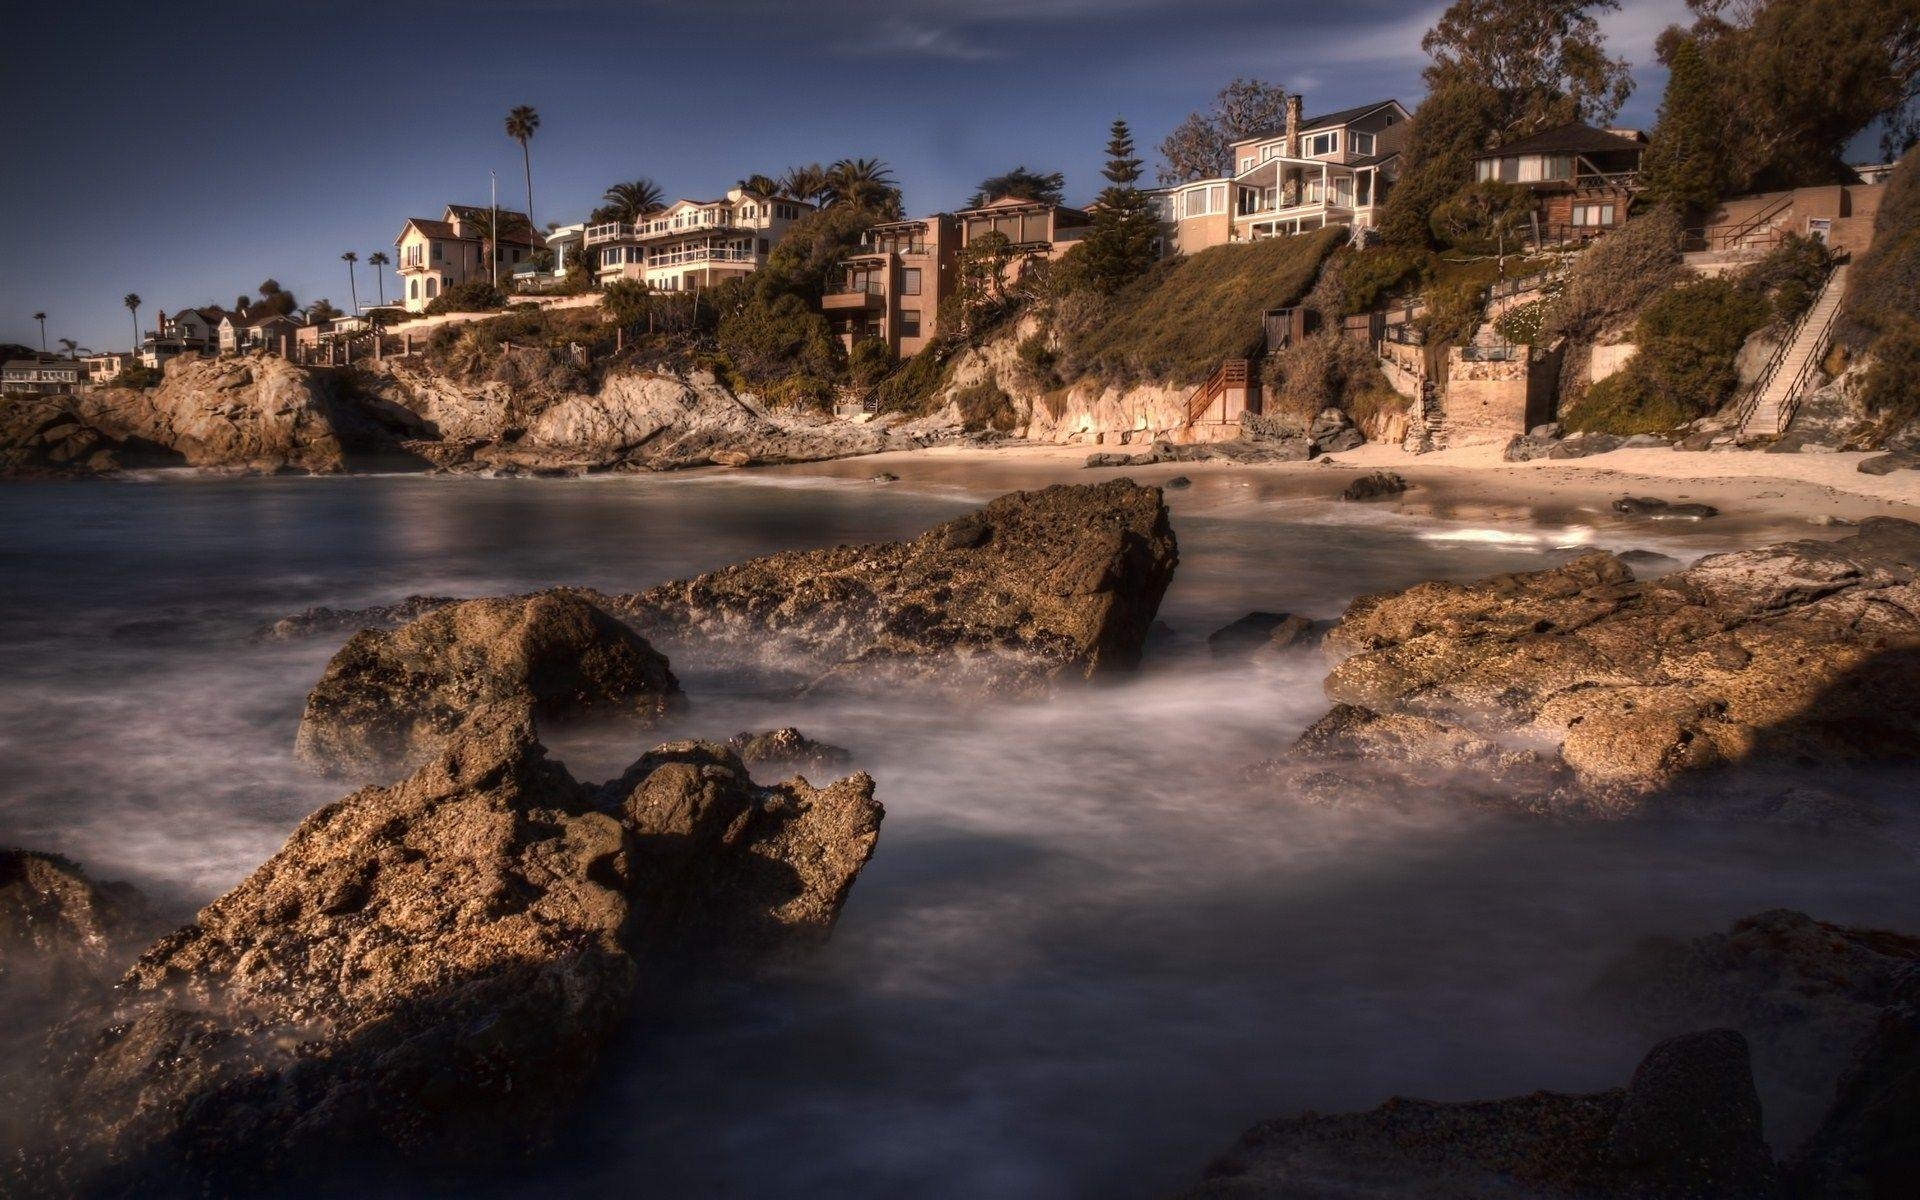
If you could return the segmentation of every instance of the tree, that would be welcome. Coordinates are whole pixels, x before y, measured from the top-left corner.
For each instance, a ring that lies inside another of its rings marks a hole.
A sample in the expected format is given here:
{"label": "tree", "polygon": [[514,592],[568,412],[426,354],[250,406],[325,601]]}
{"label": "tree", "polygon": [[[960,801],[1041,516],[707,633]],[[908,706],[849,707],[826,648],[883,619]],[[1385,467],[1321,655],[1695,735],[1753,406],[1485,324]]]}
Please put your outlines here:
{"label": "tree", "polygon": [[496,210],[476,208],[465,213],[462,218],[463,224],[474,228],[483,244],[487,262],[493,264],[498,262],[497,241],[508,236],[531,232],[531,227],[524,215],[507,211],[498,211],[496,224]]}
{"label": "tree", "polygon": [[890,219],[896,219],[903,213],[902,194],[888,166],[880,160],[871,158],[841,158],[825,171],[824,189],[829,205],[843,205],[874,212]]}
{"label": "tree", "polygon": [[1108,160],[1102,174],[1109,184],[1100,194],[1093,213],[1093,228],[1069,257],[1077,260],[1071,271],[1097,291],[1110,295],[1149,270],[1157,259],[1156,242],[1161,228],[1146,194],[1137,187],[1142,168],[1129,127],[1123,119],[1113,121],[1106,149]]}
{"label": "tree", "polygon": [[134,347],[136,351],[141,341],[138,317],[138,310],[142,303],[141,297],[136,293],[129,293],[123,299],[123,305],[128,308],[132,316],[134,332]]}
{"label": "tree", "polygon": [[787,195],[805,201],[817,203],[825,199],[829,193],[827,169],[817,163],[799,167],[789,168],[780,181],[781,190]]}
{"label": "tree", "polygon": [[1007,275],[1018,253],[1010,240],[1002,233],[993,231],[974,238],[956,254],[955,289],[948,302],[952,312],[942,312],[940,324],[954,328],[962,338],[972,339],[1008,309]]}
{"label": "tree", "polygon": [[976,191],[968,200],[968,207],[977,208],[1003,197],[1009,197],[1042,203],[1057,204],[1062,203],[1065,178],[1061,172],[1039,173],[1021,165],[1005,173],[982,180]]}
{"label": "tree", "polygon": [[358,261],[357,252],[347,251],[340,256],[342,261],[348,264],[350,283],[350,302],[352,306],[352,311],[357,313],[359,309],[357,301],[357,275],[355,267]]}
{"label": "tree", "polygon": [[1717,202],[1732,187],[1731,164],[1720,142],[1721,124],[1716,108],[1718,101],[1704,56],[1697,40],[1680,37],[1668,56],[1669,79],[1643,165],[1646,192],[1653,200],[1701,211]]}
{"label": "tree", "polygon": [[1607,57],[1596,14],[1619,10],[1619,0],[1454,0],[1421,42],[1431,61],[1422,74],[1430,92],[1461,85],[1486,89],[1493,99],[1496,131],[1503,141],[1574,121],[1603,125],[1612,119],[1633,89],[1629,65],[1622,59]]}
{"label": "tree", "polygon": [[315,324],[335,320],[345,315],[325,298],[321,298],[311,302],[306,311],[306,319],[309,324]]}
{"label": "tree", "polygon": [[279,315],[290,315],[298,306],[296,299],[292,293],[285,290],[276,280],[270,278],[263,281],[257,289],[260,299],[255,303],[250,303],[247,307],[250,312],[259,311]]}
{"label": "tree", "polygon": [[519,105],[510,110],[505,119],[505,129],[508,136],[519,143],[523,152],[523,159],[527,196],[527,207],[526,214],[531,225],[534,211],[533,187],[531,177],[529,141],[540,126],[540,116],[531,106]]}
{"label": "tree", "polygon": [[1190,113],[1160,145],[1164,162],[1158,173],[1159,181],[1168,184],[1233,175],[1232,142],[1272,131],[1284,124],[1288,94],[1280,85],[1247,78],[1236,78],[1220,90],[1206,110]]}
{"label": "tree", "polygon": [[66,357],[71,358],[75,357],[79,348],[77,341],[70,338],[63,338],[58,341],[62,347]]}
{"label": "tree", "polygon": [[1458,192],[1475,181],[1474,157],[1497,138],[1498,102],[1490,89],[1464,81],[1453,81],[1428,94],[1414,116],[1404,155],[1405,165],[1388,196],[1379,227],[1384,240],[1405,248],[1425,248],[1433,238],[1430,216]]}
{"label": "tree", "polygon": [[659,185],[649,178],[642,177],[631,181],[610,185],[603,194],[603,204],[591,214],[590,220],[595,223],[607,222],[634,223],[664,207],[664,195]]}
{"label": "tree", "polygon": [[763,174],[753,174],[739,181],[738,186],[745,197],[760,201],[770,200],[782,194],[779,182]]}
{"label": "tree", "polygon": [[602,311],[619,326],[634,326],[645,320],[651,311],[650,288],[643,280],[623,278],[609,282],[602,294]]}
{"label": "tree", "polygon": [[33,314],[34,319],[39,323],[42,352],[46,353],[46,343],[45,322],[48,315],[43,311]]}
{"label": "tree", "polygon": [[379,306],[384,307],[384,273],[383,268],[391,264],[391,258],[383,251],[376,251],[368,257],[367,262],[376,269],[376,279],[378,300]]}

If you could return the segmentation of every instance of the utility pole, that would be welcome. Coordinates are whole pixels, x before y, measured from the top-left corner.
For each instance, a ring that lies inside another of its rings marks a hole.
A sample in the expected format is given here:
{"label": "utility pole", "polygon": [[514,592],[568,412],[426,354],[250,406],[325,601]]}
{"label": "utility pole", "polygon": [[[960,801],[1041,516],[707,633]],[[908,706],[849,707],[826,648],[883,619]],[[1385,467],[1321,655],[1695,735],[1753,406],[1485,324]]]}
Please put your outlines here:
{"label": "utility pole", "polygon": [[497,275],[499,227],[497,197],[497,172],[490,172],[490,197],[492,216],[488,249],[490,260],[490,278],[492,287],[496,290],[498,285]]}

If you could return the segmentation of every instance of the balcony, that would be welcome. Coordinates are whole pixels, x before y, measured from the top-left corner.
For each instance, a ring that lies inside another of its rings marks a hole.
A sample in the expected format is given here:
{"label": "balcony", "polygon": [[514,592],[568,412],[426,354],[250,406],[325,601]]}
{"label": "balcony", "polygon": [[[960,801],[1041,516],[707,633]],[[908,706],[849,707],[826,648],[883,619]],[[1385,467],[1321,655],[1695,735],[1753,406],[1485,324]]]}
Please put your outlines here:
{"label": "balcony", "polygon": [[865,283],[843,284],[829,289],[822,297],[822,309],[829,312],[846,311],[879,310],[885,306],[885,289],[878,281]]}
{"label": "balcony", "polygon": [[589,246],[607,242],[634,240],[636,226],[621,221],[591,225],[586,228],[583,235],[584,245]]}

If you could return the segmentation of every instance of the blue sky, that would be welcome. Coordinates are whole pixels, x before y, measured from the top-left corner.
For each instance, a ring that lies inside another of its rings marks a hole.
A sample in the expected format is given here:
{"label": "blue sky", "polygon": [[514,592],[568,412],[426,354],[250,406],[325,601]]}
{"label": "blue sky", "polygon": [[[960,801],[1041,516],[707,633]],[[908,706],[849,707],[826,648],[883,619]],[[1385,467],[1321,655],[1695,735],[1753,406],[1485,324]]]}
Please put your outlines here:
{"label": "blue sky", "polygon": [[[68,0],[11,15],[13,54],[0,78],[7,180],[0,202],[0,341],[38,344],[33,311],[48,311],[47,335],[102,349],[125,347],[133,329],[120,297],[140,293],[144,327],[157,309],[223,303],[272,276],[305,301],[349,299],[343,251],[387,251],[407,215],[437,216],[445,202],[485,203],[490,171],[498,172],[502,204],[524,201],[519,149],[501,130],[506,109],[527,102],[543,116],[533,147],[536,220],[580,220],[608,183],[647,174],[673,195],[714,196],[745,174],[847,155],[879,156],[894,167],[913,213],[956,207],[980,178],[1018,164],[1066,172],[1070,200],[1094,194],[1108,122],[1123,115],[1146,150],[1232,76],[1257,76],[1305,93],[1310,112],[1396,95],[1412,107],[1419,95],[1419,39],[1443,5],[1363,0],[554,0],[337,0],[176,6]],[[1657,31],[1684,16],[1684,0],[1628,0],[1607,22],[1614,51],[1633,62],[1640,85],[1621,121],[1649,125],[1662,80],[1650,52]],[[362,301],[377,294],[371,270],[360,267]]]}

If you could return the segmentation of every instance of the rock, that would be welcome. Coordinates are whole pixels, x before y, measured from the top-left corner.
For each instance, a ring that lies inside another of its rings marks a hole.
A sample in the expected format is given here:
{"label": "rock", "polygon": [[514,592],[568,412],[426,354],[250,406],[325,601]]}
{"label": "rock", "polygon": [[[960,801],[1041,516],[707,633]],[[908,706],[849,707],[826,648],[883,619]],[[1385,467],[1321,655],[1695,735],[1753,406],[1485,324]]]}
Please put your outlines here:
{"label": "rock", "polygon": [[13,848],[0,848],[0,999],[16,1017],[19,1005],[43,998],[57,998],[85,986],[109,982],[123,963],[119,956],[148,934],[153,915],[146,899],[126,883],[97,883],[88,878],[76,863],[57,855]]}
{"label": "rock", "polygon": [[1706,558],[1657,580],[1640,582],[1619,558],[1595,552],[1548,570],[1493,577],[1469,584],[1437,582],[1356,600],[1327,639],[1331,652],[1346,656],[1325,681],[1328,699],[1382,713],[1406,713],[1454,723],[1494,741],[1519,735],[1552,744],[1585,788],[1628,809],[1685,774],[1733,763],[1820,765],[1898,762],[1920,747],[1920,524],[1875,517],[1846,539],[1797,541]]}
{"label": "rock", "polygon": [[1522,462],[1540,458],[1554,457],[1553,452],[1561,443],[1557,437],[1536,433],[1524,435],[1516,434],[1508,441],[1503,451],[1503,460],[1509,462]]}
{"label": "rock", "polygon": [[1620,553],[1617,557],[1622,562],[1634,568],[1650,568],[1656,570],[1663,570],[1680,567],[1680,561],[1668,555],[1644,549],[1631,549]]}
{"label": "rock", "polygon": [[1341,452],[1355,448],[1365,443],[1365,437],[1356,427],[1348,415],[1339,408],[1330,406],[1321,410],[1308,427],[1307,436],[1316,452],[1323,454]]}
{"label": "rock", "polygon": [[1162,441],[1154,442],[1148,450],[1133,454],[1102,452],[1090,455],[1084,465],[1089,468],[1134,467],[1173,463],[1218,461],[1249,465],[1296,462],[1310,460],[1317,451],[1313,443],[1305,437],[1243,437],[1235,440],[1179,444]]}
{"label": "rock", "polygon": [[1619,447],[1624,439],[1617,435],[1598,433],[1577,433],[1566,438],[1551,448],[1545,457],[1552,459],[1573,459],[1611,452]]}
{"label": "rock", "polygon": [[335,655],[307,699],[295,746],[298,759],[326,773],[362,779],[392,778],[439,751],[464,723],[483,711],[500,708],[542,723],[590,720],[624,720],[643,728],[684,702],[666,659],[635,632],[580,595],[558,591],[517,598],[471,600],[443,606],[392,632],[368,629],[356,634]]}
{"label": "rock", "polygon": [[910,541],[772,555],[611,601],[651,640],[670,647],[697,646],[701,654],[725,653],[817,683],[858,675],[1023,694],[1045,690],[1057,681],[1131,670],[1177,561],[1176,543],[1159,489],[1118,481],[1010,494]]}
{"label": "rock", "polygon": [[1840,1081],[1834,1103],[1817,1130],[1788,1163],[1787,1172],[1795,1195],[1810,1197],[1860,1197],[1866,1200],[1898,1200],[1912,1195],[1915,1181],[1920,1179],[1920,1046],[1920,1008],[1909,1002],[1882,1010]]}
{"label": "rock", "polygon": [[125,465],[121,443],[73,414],[55,398],[9,397],[0,406],[0,475],[22,477],[87,476],[111,473]]}
{"label": "rock", "polygon": [[1658,498],[1629,496],[1614,500],[1611,506],[1614,511],[1625,515],[1654,520],[1698,520],[1718,516],[1718,510],[1714,506],[1698,503],[1672,503]]}
{"label": "rock", "polygon": [[869,482],[885,484],[899,481],[900,477],[895,473],[882,471],[869,478]]}
{"label": "rock", "polygon": [[1708,1023],[1740,1029],[1754,1045],[1762,1073],[1809,1097],[1827,1098],[1855,1048],[1889,1005],[1920,999],[1920,939],[1887,931],[1829,924],[1790,910],[1771,910],[1737,921],[1728,931],[1684,941],[1667,938],[1648,939],[1607,970],[1594,991],[1598,998],[1629,1013],[1647,1032],[1668,1032]]}
{"label": "rock", "polygon": [[1350,1200],[1387,1197],[1438,1200],[1508,1197],[1581,1197],[1587,1200],[1639,1200],[1650,1197],[1686,1197],[1690,1200],[1767,1200],[1780,1190],[1759,1126],[1759,1109],[1742,1039],[1735,1032],[1716,1030],[1671,1039],[1653,1047],[1627,1087],[1584,1096],[1545,1092],[1494,1101],[1443,1103],[1397,1098],[1367,1113],[1285,1118],[1257,1125],[1208,1168],[1206,1182],[1183,1194],[1190,1200]]}
{"label": "rock", "polygon": [[743,732],[730,739],[727,746],[750,768],[767,767],[782,771],[793,770],[830,770],[842,768],[851,762],[851,753],[845,749],[809,738],[792,726],[757,733]]}
{"label": "rock", "polygon": [[1396,473],[1377,471],[1368,475],[1360,477],[1348,484],[1339,498],[1346,501],[1362,501],[1390,497],[1404,493],[1408,488],[1406,481]]}
{"label": "rock", "polygon": [[1244,659],[1269,656],[1292,650],[1316,647],[1330,624],[1287,613],[1253,612],[1209,635],[1208,644],[1213,657]]}
{"label": "rock", "polygon": [[713,464],[719,466],[737,468],[749,466],[755,462],[754,456],[749,451],[724,449],[711,451],[708,456]]}
{"label": "rock", "polygon": [[1889,475],[1898,470],[1920,470],[1920,452],[1909,450],[1898,450],[1860,461],[1856,466],[1859,472],[1877,476]]}
{"label": "rock", "polygon": [[875,842],[882,813],[864,775],[819,790],[799,781],[760,788],[726,748],[691,741],[659,746],[606,786],[582,786],[546,758],[524,719],[474,725],[404,782],[357,792],[309,816],[278,853],[186,927],[153,944],[126,975],[113,999],[74,1018],[54,1047],[66,1069],[41,1145],[56,1148],[38,1168],[77,1193],[264,1194],[314,1186],[338,1171],[386,1180],[513,1161],[543,1144],[571,1109],[637,989],[666,990],[689,965],[752,967],[822,942]]}
{"label": "rock", "polygon": [[1531,427],[1525,436],[1541,439],[1561,439],[1564,435],[1564,429],[1560,422],[1551,422]]}
{"label": "rock", "polygon": [[1162,488],[1168,490],[1175,490],[1184,489],[1192,486],[1192,481],[1188,476],[1181,475],[1170,478],[1161,484]]}
{"label": "rock", "polygon": [[351,609],[315,606],[281,619],[259,630],[256,636],[262,640],[298,640],[329,633],[370,628],[394,628],[456,602],[456,598],[415,594],[393,604]]}
{"label": "rock", "polygon": [[1858,523],[1834,514],[1821,513],[1812,515],[1807,518],[1809,524],[1825,527],[1852,527]]}
{"label": "rock", "polygon": [[1668,438],[1652,434],[1634,434],[1624,438],[1616,448],[1624,449],[1641,448],[1669,448],[1673,442]]}
{"label": "rock", "polygon": [[1724,430],[1710,429],[1690,433],[1673,443],[1674,450],[1693,452],[1702,452],[1711,449],[1718,442],[1726,436]]}
{"label": "rock", "polygon": [[1150,465],[1143,463],[1136,463],[1134,455],[1112,452],[1098,452],[1088,456],[1084,465],[1088,468],[1122,467],[1136,465]]}

